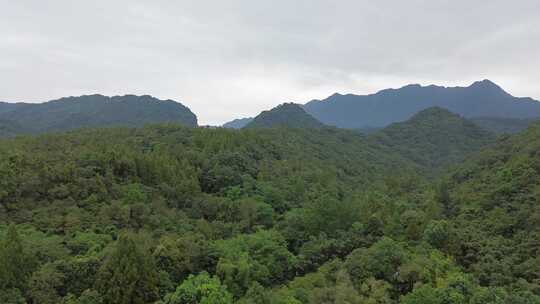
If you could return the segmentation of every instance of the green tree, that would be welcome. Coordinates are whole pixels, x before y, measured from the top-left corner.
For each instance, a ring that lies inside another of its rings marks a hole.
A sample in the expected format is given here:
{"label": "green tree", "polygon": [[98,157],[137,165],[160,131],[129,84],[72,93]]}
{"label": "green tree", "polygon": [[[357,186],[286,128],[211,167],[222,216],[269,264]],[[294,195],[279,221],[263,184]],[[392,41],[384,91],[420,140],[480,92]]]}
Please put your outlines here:
{"label": "green tree", "polygon": [[402,297],[401,303],[406,304],[444,304],[442,296],[441,291],[428,285],[424,285],[418,288],[417,288],[412,292]]}
{"label": "green tree", "polygon": [[261,230],[256,233],[248,235],[241,235],[231,239],[218,242],[216,248],[220,257],[216,269],[217,274],[234,294],[237,297],[241,297],[250,286],[254,280],[264,286],[274,285],[283,282],[290,276],[296,260],[293,254],[287,250],[285,239],[277,232]]}
{"label": "green tree", "polygon": [[104,302],[108,304],[142,304],[154,301],[158,298],[158,274],[151,255],[147,250],[138,245],[135,237],[129,234],[122,234],[119,239],[113,252],[107,258],[99,271],[97,284],[97,288],[104,297]]}
{"label": "green tree", "polygon": [[165,296],[164,304],[233,304],[233,297],[227,290],[225,286],[221,284],[219,278],[210,276],[207,272],[204,272],[195,276],[191,275],[180,285],[179,285],[174,293]]}
{"label": "green tree", "polygon": [[88,289],[83,292],[80,297],[77,298],[77,297],[72,294],[70,294],[63,299],[62,304],[101,304],[103,303],[103,299],[101,295],[96,291],[91,289]]}
{"label": "green tree", "polygon": [[49,304],[55,304],[60,302],[63,296],[61,293],[64,288],[65,278],[64,274],[59,271],[58,270],[53,263],[48,263],[44,265],[37,271],[33,273],[30,279],[28,294],[34,303]]}
{"label": "green tree", "polygon": [[10,288],[12,289],[0,289],[0,303],[7,304],[25,304],[27,303],[20,290],[15,288]]}
{"label": "green tree", "polygon": [[429,244],[438,249],[445,249],[448,245],[450,237],[450,227],[448,222],[444,220],[438,221],[431,221],[425,229],[423,234],[424,238]]}
{"label": "green tree", "polygon": [[33,261],[26,253],[22,242],[19,236],[15,225],[10,225],[9,227],[4,241],[0,243],[0,289],[17,288],[21,290],[25,289],[26,284],[32,270]]}

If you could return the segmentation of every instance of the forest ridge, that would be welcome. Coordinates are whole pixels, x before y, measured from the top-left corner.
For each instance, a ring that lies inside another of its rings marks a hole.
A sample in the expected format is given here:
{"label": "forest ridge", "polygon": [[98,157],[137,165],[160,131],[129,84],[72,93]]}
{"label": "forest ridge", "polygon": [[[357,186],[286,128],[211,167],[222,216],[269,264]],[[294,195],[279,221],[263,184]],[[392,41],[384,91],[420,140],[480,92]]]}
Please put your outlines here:
{"label": "forest ridge", "polygon": [[[312,103],[326,108],[316,111],[309,105],[286,103],[242,122],[234,128],[197,127],[197,117],[184,105],[147,96],[106,97],[99,95],[66,98],[43,104],[0,104],[0,168],[0,303],[61,304],[228,304],[371,303],[375,304],[540,303],[540,124],[536,101],[513,97],[488,80],[463,88],[409,86],[362,97],[343,95]],[[381,107],[362,112],[373,97]],[[462,115],[463,105],[475,106],[474,115]],[[513,109],[506,116],[491,110],[501,106]],[[390,114],[386,108],[401,100],[402,107]],[[425,103],[430,93],[439,97],[437,104]],[[362,122],[360,111],[372,118]],[[333,114],[347,112],[342,121]]]}

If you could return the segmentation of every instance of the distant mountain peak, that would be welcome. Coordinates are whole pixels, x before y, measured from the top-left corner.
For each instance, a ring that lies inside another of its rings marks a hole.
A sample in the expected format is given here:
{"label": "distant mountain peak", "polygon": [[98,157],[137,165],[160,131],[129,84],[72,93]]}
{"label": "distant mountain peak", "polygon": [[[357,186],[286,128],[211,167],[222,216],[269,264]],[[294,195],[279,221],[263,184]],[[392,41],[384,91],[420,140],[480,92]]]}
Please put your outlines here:
{"label": "distant mountain peak", "polygon": [[299,104],[291,103],[284,103],[268,111],[263,111],[244,127],[249,128],[267,128],[280,127],[303,128],[322,128],[324,125],[304,110]]}
{"label": "distant mountain peak", "polygon": [[27,104],[20,103],[10,104],[0,104],[0,120],[8,120],[17,125],[17,133],[39,133],[51,131],[62,131],[85,127],[126,126],[136,127],[156,123],[178,123],[186,126],[197,127],[197,117],[190,109],[178,102],[171,100],[161,100],[149,95],[138,96],[134,95],[114,96],[110,97],[98,94],[91,95],[73,96],[61,98],[47,102]]}
{"label": "distant mountain peak", "polygon": [[331,98],[340,97],[344,95],[342,94],[337,92],[335,93],[334,93],[330,96],[328,97]]}
{"label": "distant mountain peak", "polygon": [[471,88],[493,89],[497,90],[504,91],[500,86],[488,79],[484,79],[484,80],[474,82],[474,83],[469,86]]}
{"label": "distant mountain peak", "polygon": [[484,79],[482,80],[476,81],[470,86],[491,86],[500,87],[492,81],[488,79]]}
{"label": "distant mountain peak", "polygon": [[322,100],[313,100],[302,106],[306,111],[320,121],[327,125],[353,129],[367,127],[383,127],[395,122],[403,121],[410,118],[416,113],[424,109],[435,106],[442,107],[467,118],[482,117],[517,118],[525,119],[540,117],[540,102],[536,102],[532,99],[515,97],[506,92],[491,80],[485,79],[464,87],[448,87],[432,85],[424,86],[413,84],[395,89],[385,89],[373,94],[363,95],[334,95]]}

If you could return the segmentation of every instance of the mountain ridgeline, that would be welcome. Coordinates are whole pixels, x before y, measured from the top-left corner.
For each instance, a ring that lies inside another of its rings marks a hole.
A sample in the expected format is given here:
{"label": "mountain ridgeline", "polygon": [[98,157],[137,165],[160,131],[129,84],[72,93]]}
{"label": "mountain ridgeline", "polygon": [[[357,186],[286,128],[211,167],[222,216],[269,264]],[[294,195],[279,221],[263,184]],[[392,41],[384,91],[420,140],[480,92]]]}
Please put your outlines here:
{"label": "mountain ridgeline", "polygon": [[370,127],[383,127],[392,123],[407,120],[416,113],[424,109],[435,106],[443,108],[467,118],[480,117],[515,118],[525,119],[540,117],[540,102],[529,98],[519,98],[511,95],[489,80],[474,82],[470,87],[444,87],[432,85],[424,87],[417,85],[410,85],[397,89],[387,89],[371,95],[335,94],[323,100],[313,100],[304,105],[305,110],[324,124],[345,128],[356,129]]}
{"label": "mountain ridgeline", "polygon": [[176,123],[192,127],[197,126],[197,117],[188,108],[177,102],[170,100],[160,100],[147,95],[141,96],[130,95],[109,97],[101,95],[87,95],[78,97],[69,97],[38,104],[22,103],[0,103],[0,135],[10,135],[28,133],[38,133],[54,131],[62,131],[85,127],[123,126],[136,127],[151,123]]}
{"label": "mountain ridgeline", "polygon": [[299,128],[323,128],[325,125],[304,111],[301,106],[293,103],[284,103],[268,111],[264,111],[244,126],[247,128],[274,128],[278,127]]}

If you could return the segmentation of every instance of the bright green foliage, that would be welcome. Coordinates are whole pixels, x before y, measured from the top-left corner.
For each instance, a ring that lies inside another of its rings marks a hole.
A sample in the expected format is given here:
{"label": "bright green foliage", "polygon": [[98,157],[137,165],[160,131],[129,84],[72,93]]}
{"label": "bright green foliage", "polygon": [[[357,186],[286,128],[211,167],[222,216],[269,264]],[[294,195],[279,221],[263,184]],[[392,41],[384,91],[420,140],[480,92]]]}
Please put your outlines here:
{"label": "bright green foliage", "polygon": [[211,261],[208,260],[209,250],[208,245],[203,235],[197,234],[187,234],[179,237],[175,237],[171,235],[162,236],[153,253],[157,268],[168,273],[173,281],[178,282],[184,280],[190,273],[197,273],[205,269]]}
{"label": "bright green foliage", "polygon": [[[500,139],[498,143],[440,177],[436,174],[443,168],[428,168],[436,155],[444,165],[447,156],[421,152],[430,143],[418,142],[417,163],[410,162],[410,150],[395,149],[354,132],[332,128],[296,129],[283,128],[231,130],[160,125],[139,129],[107,129],[85,130],[0,141],[0,264],[0,302],[86,304],[177,302],[288,304],[309,303],[364,303],[377,304],[426,303],[539,303],[540,186],[540,126],[522,134]],[[454,156],[468,152],[458,142]],[[427,126],[435,127],[431,118]],[[462,130],[448,127],[446,131]]]}
{"label": "bright green foliage", "polygon": [[136,243],[136,239],[128,234],[122,234],[117,242],[116,247],[112,253],[107,258],[100,270],[97,285],[99,290],[103,296],[106,304],[137,304],[147,303],[158,299],[158,294],[157,285],[158,277],[154,263],[150,254],[146,249]]}
{"label": "bright green foliage", "polygon": [[191,275],[180,285],[177,288],[175,292],[166,296],[163,302],[165,304],[232,304],[233,300],[232,296],[220,282],[219,278],[210,276],[207,272],[204,272],[195,276]]}
{"label": "bright green foliage", "polygon": [[285,281],[291,275],[295,261],[294,256],[287,249],[285,240],[278,232],[272,231],[260,231],[250,235],[242,235],[229,240],[219,242],[216,247],[219,259],[216,270],[217,274],[233,293],[237,297],[241,296],[250,286],[252,282],[257,282],[265,286],[275,285]]}
{"label": "bright green foliage", "polygon": [[346,263],[346,268],[353,278],[359,280],[363,280],[372,277],[380,280],[383,279],[389,281],[393,281],[398,273],[398,267],[403,264],[406,258],[405,252],[402,246],[393,240],[388,238],[384,238],[367,249],[362,248],[354,250],[348,257]]}
{"label": "bright green foliage", "polygon": [[460,249],[456,253],[456,260],[468,271],[474,274],[484,286],[508,286],[518,284],[532,290],[540,290],[540,264],[538,260],[539,253],[540,225],[539,217],[540,211],[540,153],[540,125],[536,124],[527,131],[514,137],[504,138],[494,147],[483,152],[450,175],[452,200],[460,203],[451,221]]}

